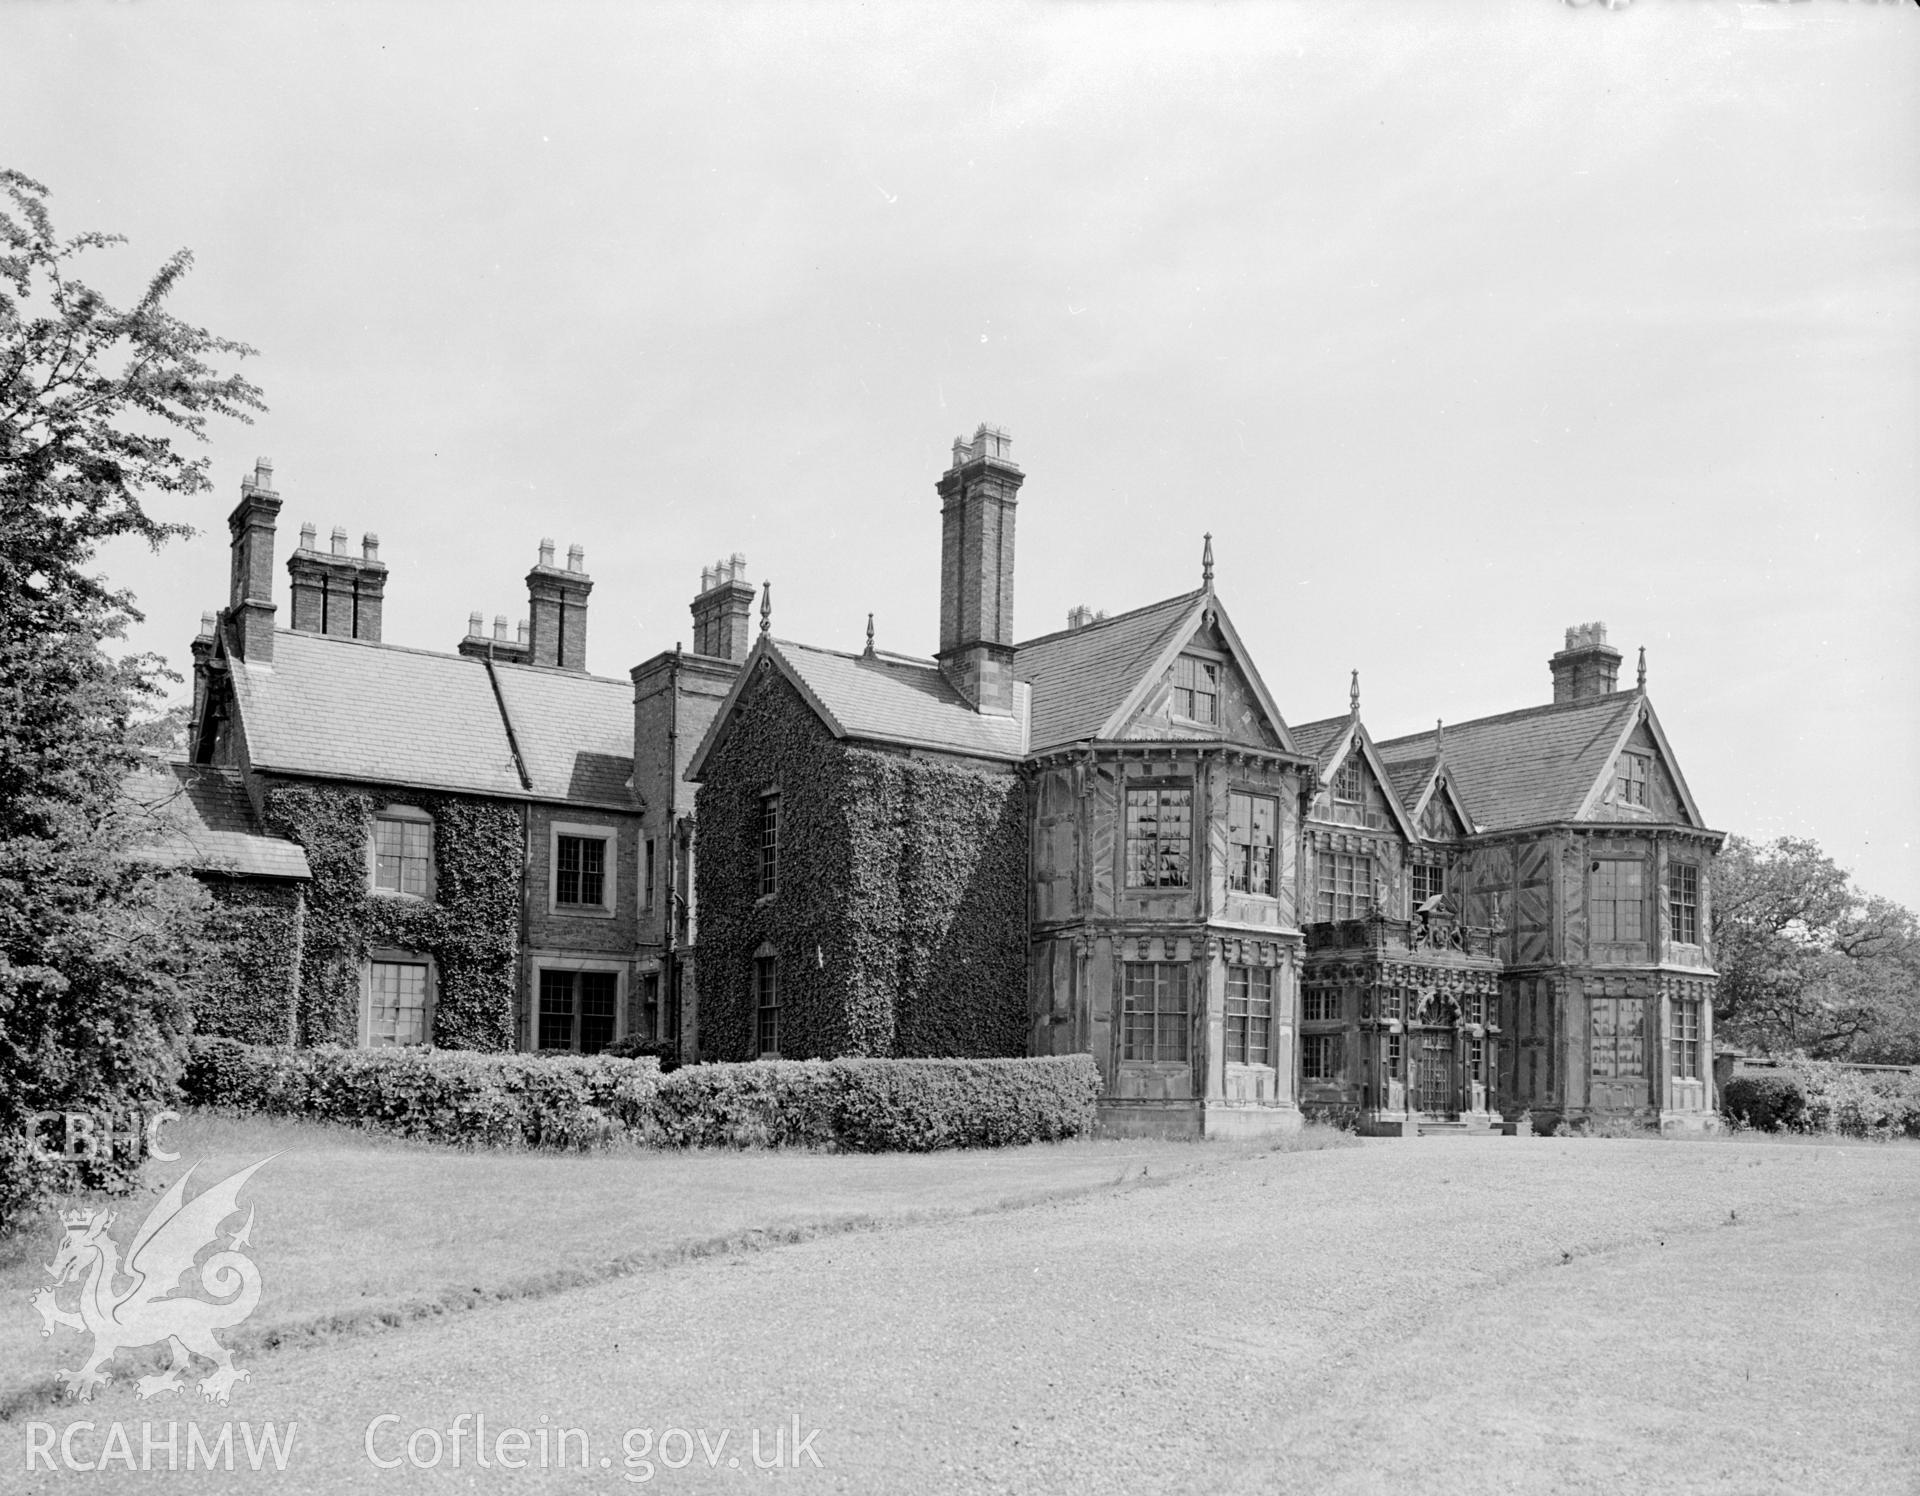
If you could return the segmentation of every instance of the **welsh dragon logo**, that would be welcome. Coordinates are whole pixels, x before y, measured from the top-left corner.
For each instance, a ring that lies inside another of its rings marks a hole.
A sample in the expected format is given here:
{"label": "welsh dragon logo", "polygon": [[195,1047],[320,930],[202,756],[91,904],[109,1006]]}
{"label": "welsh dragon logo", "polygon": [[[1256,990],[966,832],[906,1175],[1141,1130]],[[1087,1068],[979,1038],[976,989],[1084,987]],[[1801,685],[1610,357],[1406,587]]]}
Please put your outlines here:
{"label": "welsh dragon logo", "polygon": [[[49,1337],[57,1324],[93,1336],[93,1351],[79,1371],[59,1370],[58,1377],[79,1400],[90,1400],[95,1388],[111,1379],[104,1368],[121,1349],[171,1343],[172,1363],[167,1371],[137,1379],[142,1399],[180,1390],[194,1355],[213,1363],[214,1370],[197,1384],[207,1399],[226,1404],[233,1383],[248,1378],[213,1332],[242,1323],[258,1304],[262,1282],[256,1265],[247,1255],[254,1217],[250,1206],[244,1226],[229,1234],[226,1247],[199,1265],[200,1288],[222,1302],[172,1294],[206,1247],[218,1244],[221,1224],[238,1212],[237,1195],[254,1173],[271,1159],[263,1159],[185,1200],[191,1166],[156,1203],[134,1235],[124,1263],[107,1229],[115,1218],[108,1210],[64,1212],[65,1236],[47,1272],[55,1284],[31,1296]],[[65,1286],[79,1283],[78,1309],[62,1309],[57,1296]]]}

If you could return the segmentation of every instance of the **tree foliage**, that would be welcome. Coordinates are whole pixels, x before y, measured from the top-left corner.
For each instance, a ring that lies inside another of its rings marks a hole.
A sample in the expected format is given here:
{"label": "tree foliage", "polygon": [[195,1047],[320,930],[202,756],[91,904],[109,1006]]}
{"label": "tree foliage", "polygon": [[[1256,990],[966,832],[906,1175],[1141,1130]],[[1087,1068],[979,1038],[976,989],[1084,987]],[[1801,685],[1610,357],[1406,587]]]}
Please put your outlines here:
{"label": "tree foliage", "polygon": [[157,547],[188,528],[147,510],[150,495],[189,496],[207,490],[206,461],[175,446],[182,436],[203,440],[207,418],[262,408],[258,389],[208,362],[252,351],[176,318],[164,305],[191,262],[184,250],[164,262],[133,306],[121,310],[77,276],[80,258],[123,241],[94,232],[63,240],[55,233],[40,183],[0,169],[0,1221],[33,1196],[71,1182],[110,1187],[129,1178],[131,1159],[98,1159],[73,1172],[40,1156],[28,1134],[34,1112],[73,1110],[116,1116],[170,1097],[187,991],[205,951],[198,932],[205,899],[191,879],[130,860],[143,823],[119,792],[166,671],[155,656],[111,657],[103,647],[135,616],[131,599],[88,570],[102,541],[131,534]]}
{"label": "tree foliage", "polygon": [[1764,1052],[1899,1063],[1920,1062],[1920,924],[1912,911],[1886,898],[1866,895],[1812,840],[1786,837],[1761,845],[1735,835],[1713,864],[1714,961],[1721,974],[1715,1012],[1719,1034],[1735,1043]]}

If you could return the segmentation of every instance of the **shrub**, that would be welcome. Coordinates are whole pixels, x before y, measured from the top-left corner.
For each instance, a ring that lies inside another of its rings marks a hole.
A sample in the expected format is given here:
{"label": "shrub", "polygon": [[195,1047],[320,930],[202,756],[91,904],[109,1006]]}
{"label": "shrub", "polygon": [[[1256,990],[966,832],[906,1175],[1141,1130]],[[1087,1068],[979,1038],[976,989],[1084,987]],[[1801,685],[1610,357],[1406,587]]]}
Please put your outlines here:
{"label": "shrub", "polygon": [[183,1088],[195,1102],[377,1127],[411,1137],[463,1144],[578,1149],[623,1139],[668,1146],[820,1148],[870,1152],[1001,1146],[1084,1135],[1092,1130],[1101,1081],[1090,1055],[1032,1059],[772,1061],[689,1066],[663,1077],[653,1058],[575,1057],[431,1050],[275,1049],[205,1038],[194,1041]]}
{"label": "shrub", "polygon": [[1897,1071],[1863,1071],[1840,1064],[1804,1061],[1794,1067],[1806,1097],[1802,1130],[1881,1140],[1902,1136],[1920,1138],[1920,1077]]}
{"label": "shrub", "polygon": [[608,1058],[652,1058],[658,1060],[662,1075],[679,1068],[678,1046],[668,1040],[654,1040],[630,1036],[614,1041],[600,1052]]}
{"label": "shrub", "polygon": [[412,1138],[475,1145],[581,1148],[602,1144],[623,1133],[652,1140],[652,1094],[661,1081],[652,1060],[428,1050],[288,1049],[250,1046],[226,1039],[195,1039],[182,1086],[190,1101],[238,1109],[310,1116],[321,1120],[372,1126]]}
{"label": "shrub", "polygon": [[1722,1109],[1735,1123],[1763,1131],[1799,1128],[1804,1118],[1805,1095],[1797,1079],[1790,1075],[1736,1075],[1723,1088]]}

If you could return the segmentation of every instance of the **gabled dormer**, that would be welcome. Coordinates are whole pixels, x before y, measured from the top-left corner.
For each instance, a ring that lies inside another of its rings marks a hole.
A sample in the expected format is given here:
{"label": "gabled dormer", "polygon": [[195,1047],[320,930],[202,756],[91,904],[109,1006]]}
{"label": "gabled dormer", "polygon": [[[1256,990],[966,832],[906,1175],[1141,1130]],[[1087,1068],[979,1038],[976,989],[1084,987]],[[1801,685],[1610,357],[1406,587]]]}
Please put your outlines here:
{"label": "gabled dormer", "polygon": [[1599,821],[1640,822],[1705,827],[1648,697],[1636,691],[1636,705],[1619,726],[1611,752],[1584,798],[1575,819]]}
{"label": "gabled dormer", "polygon": [[1415,824],[1394,788],[1388,770],[1361,719],[1358,704],[1358,680],[1355,672],[1350,713],[1345,717],[1304,724],[1295,732],[1303,750],[1318,760],[1308,817],[1312,821],[1370,831],[1394,833],[1409,844],[1419,839]]}
{"label": "gabled dormer", "polygon": [[1067,630],[1019,644],[1015,656],[1014,675],[1033,687],[1033,748],[1036,752],[1074,742],[1151,741],[1218,741],[1288,753],[1296,751],[1291,733],[1213,587],[1210,539],[1203,561],[1203,584],[1199,590],[1112,617],[1099,617],[1075,608]]}

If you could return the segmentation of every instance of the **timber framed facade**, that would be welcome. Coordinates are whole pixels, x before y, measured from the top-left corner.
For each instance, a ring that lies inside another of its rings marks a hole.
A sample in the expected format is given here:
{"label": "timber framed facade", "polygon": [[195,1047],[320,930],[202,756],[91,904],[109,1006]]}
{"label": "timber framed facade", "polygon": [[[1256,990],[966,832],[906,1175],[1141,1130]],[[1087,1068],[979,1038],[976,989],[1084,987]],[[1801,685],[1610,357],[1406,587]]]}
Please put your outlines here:
{"label": "timber framed facade", "polygon": [[1245,1135],[1324,1115],[1373,1134],[1574,1126],[1613,1119],[1670,1129],[1714,1126],[1710,863],[1725,837],[1705,826],[1646,690],[1644,652],[1631,690],[1601,624],[1576,625],[1550,661],[1551,702],[1377,742],[1363,719],[1356,671],[1344,714],[1289,725],[1234,625],[1205,542],[1199,587],[1113,616],[1075,607],[1064,630],[1020,642],[1012,637],[1015,523],[1024,477],[1005,431],[982,425],[940,476],[940,646],[930,659],[877,649],[843,652],[778,638],[737,554],[706,569],[692,606],[693,639],[610,679],[587,672],[590,579],[577,545],[561,565],[543,540],[518,637],[476,612],[453,652],[401,649],[380,639],[388,574],[372,535],[353,556],[340,529],[325,551],[308,525],[290,561],[293,629],[276,629],[270,574],[279,496],[263,460],[233,511],[233,596],[196,638],[191,764],[175,774],[261,868],[256,928],[295,930],[271,1010],[220,1017],[233,1032],[312,1042],[406,1042],[593,1052],[618,1039],[656,1042],[689,1059],[1092,1054],[1105,1078],[1102,1124],[1114,1134]]}

